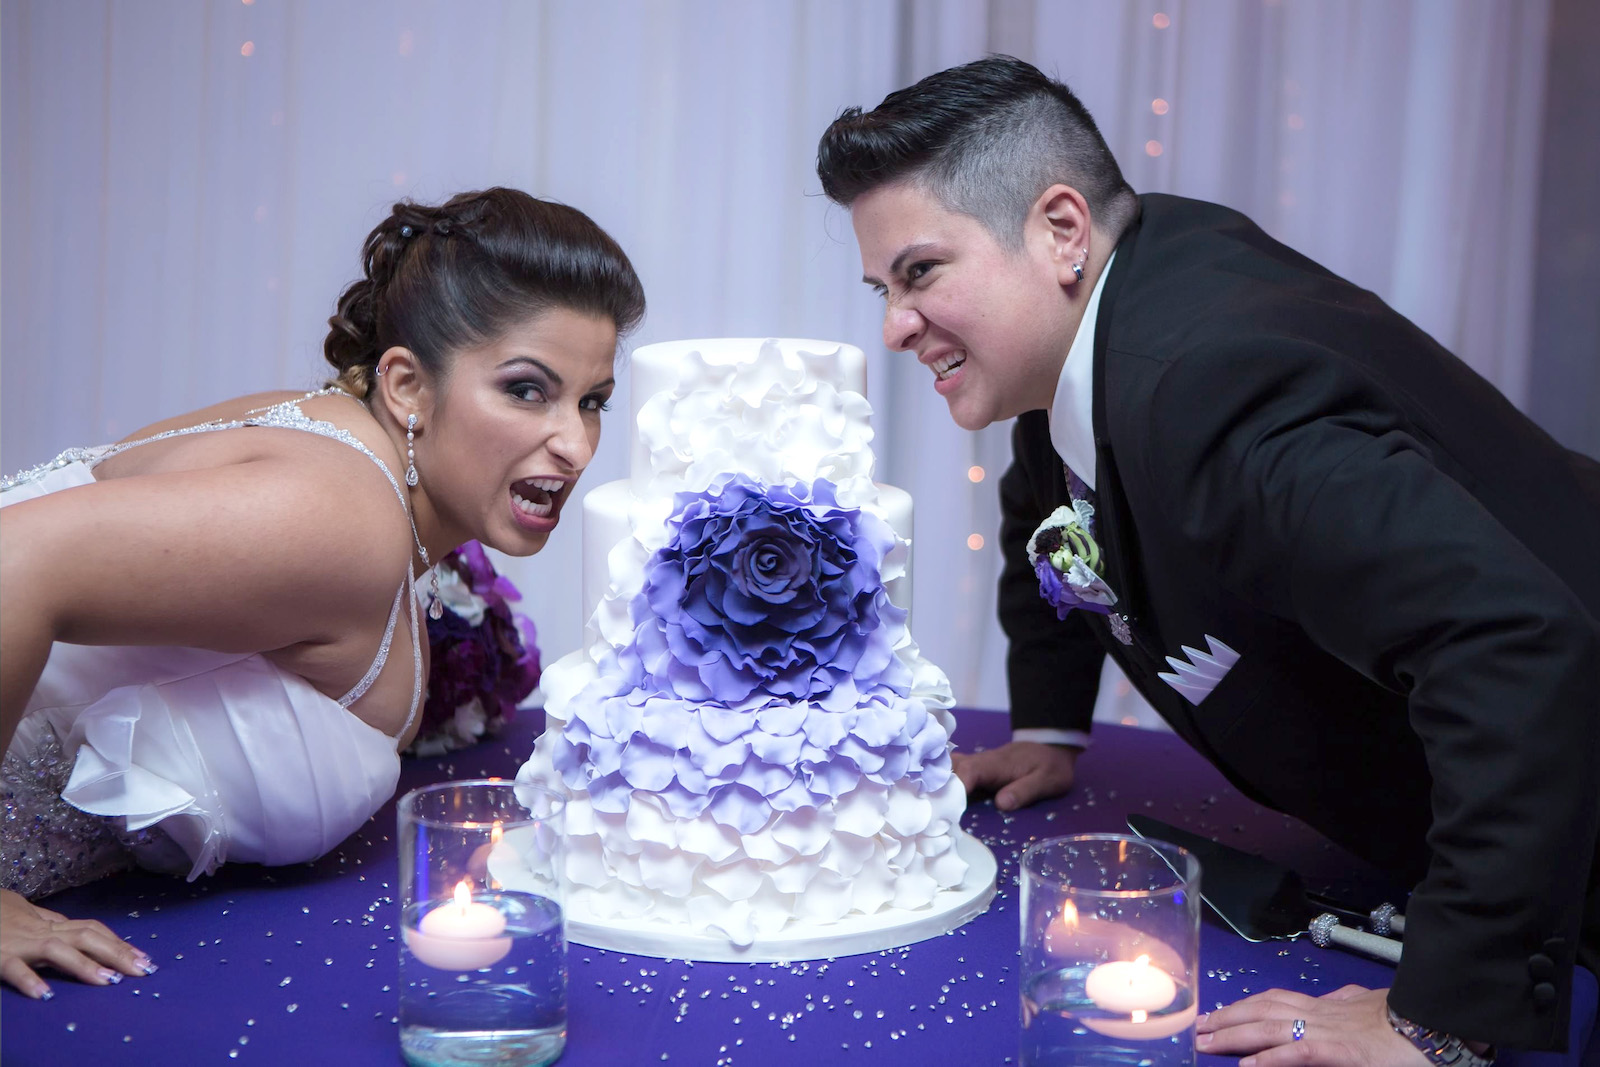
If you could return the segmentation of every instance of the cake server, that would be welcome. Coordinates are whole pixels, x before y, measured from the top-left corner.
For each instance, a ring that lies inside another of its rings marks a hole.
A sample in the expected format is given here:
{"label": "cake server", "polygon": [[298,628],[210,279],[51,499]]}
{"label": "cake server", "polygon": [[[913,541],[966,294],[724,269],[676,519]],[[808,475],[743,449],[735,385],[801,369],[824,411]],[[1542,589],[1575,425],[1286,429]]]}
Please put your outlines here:
{"label": "cake server", "polygon": [[1321,947],[1333,945],[1371,955],[1392,962],[1398,962],[1402,946],[1398,942],[1340,923],[1341,917],[1361,922],[1365,917],[1307,893],[1298,873],[1254,855],[1139,814],[1127,817],[1128,826],[1142,838],[1161,841],[1187,849],[1201,861],[1201,898],[1229,927],[1248,941],[1289,940],[1308,935]]}

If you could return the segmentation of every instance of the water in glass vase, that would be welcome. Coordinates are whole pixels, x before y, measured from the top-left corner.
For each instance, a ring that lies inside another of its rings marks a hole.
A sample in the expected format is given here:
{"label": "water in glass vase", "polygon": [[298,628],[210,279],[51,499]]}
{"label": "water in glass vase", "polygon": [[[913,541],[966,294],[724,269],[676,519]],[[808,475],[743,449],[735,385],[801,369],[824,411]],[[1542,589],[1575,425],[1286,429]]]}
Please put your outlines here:
{"label": "water in glass vase", "polygon": [[492,907],[505,920],[503,929],[485,929],[478,914],[453,913],[455,902],[415,905],[404,910],[400,956],[400,1006],[401,1048],[405,1062],[413,1067],[476,1067],[490,1063],[502,1067],[542,1067],[560,1058],[566,1040],[566,946],[560,906],[550,899],[529,893],[499,892],[475,896],[471,904]]}
{"label": "water in glass vase", "polygon": [[1110,1008],[1096,1003],[1084,988],[1095,966],[1085,964],[1038,973],[1025,980],[1022,998],[1022,1022],[1021,1063],[1027,1067],[1193,1067],[1195,1060],[1194,1044],[1197,1003],[1193,989],[1180,983],[1172,983],[1175,993],[1169,1003],[1157,1004],[1153,999],[1146,1009],[1119,1003]]}

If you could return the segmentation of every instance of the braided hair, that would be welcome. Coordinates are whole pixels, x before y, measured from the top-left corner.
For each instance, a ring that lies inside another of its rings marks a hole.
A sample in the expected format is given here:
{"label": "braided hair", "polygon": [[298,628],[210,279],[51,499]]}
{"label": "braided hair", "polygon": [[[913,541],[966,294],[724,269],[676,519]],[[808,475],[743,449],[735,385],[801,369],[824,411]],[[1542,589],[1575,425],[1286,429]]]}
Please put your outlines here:
{"label": "braided hair", "polygon": [[397,345],[411,350],[431,375],[442,376],[452,351],[492,340],[513,325],[558,307],[611,319],[620,337],[637,325],[646,309],[642,285],[623,251],[610,236],[581,211],[507,187],[459,194],[436,207],[402,200],[368,236],[362,250],[363,276],[342,292],[324,344],[324,356],[336,371],[335,384],[358,398],[368,397],[382,353]]}

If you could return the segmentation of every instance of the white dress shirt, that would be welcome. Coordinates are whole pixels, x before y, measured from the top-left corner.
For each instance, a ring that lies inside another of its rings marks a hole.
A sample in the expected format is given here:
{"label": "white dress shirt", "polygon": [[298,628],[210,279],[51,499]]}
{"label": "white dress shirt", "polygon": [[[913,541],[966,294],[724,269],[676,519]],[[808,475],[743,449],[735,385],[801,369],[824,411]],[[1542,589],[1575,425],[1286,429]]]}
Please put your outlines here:
{"label": "white dress shirt", "polygon": [[[1092,491],[1095,487],[1096,452],[1093,425],[1094,342],[1098,312],[1104,286],[1115,258],[1114,251],[1096,283],[1060,373],[1049,415],[1050,436],[1054,449],[1064,462]],[[1013,729],[1012,740],[1070,745],[1085,749],[1091,743],[1088,731],[1050,728]]]}

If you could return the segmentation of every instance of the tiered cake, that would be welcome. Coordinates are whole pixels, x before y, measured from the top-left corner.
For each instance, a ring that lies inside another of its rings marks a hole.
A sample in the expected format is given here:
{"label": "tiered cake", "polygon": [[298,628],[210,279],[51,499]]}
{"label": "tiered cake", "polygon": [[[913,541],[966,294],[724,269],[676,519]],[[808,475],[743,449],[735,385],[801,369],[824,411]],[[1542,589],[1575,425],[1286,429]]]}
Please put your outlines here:
{"label": "tiered cake", "polygon": [[993,892],[994,861],[988,850],[958,828],[966,797],[949,760],[953,697],[945,675],[921,656],[908,631],[910,496],[874,482],[864,355],[854,347],[815,341],[720,339],[655,344],[634,352],[632,477],[600,486],[584,497],[584,604],[593,610],[583,647],[544,673],[547,727],[517,779],[567,794],[568,935],[579,943],[679,958],[746,960],[814,958],[895,946],[942,933],[983,910]]}

